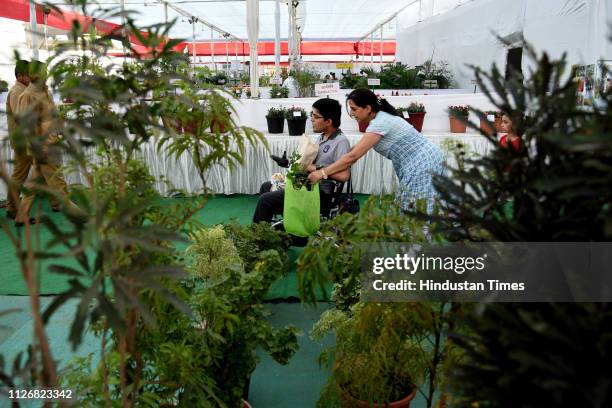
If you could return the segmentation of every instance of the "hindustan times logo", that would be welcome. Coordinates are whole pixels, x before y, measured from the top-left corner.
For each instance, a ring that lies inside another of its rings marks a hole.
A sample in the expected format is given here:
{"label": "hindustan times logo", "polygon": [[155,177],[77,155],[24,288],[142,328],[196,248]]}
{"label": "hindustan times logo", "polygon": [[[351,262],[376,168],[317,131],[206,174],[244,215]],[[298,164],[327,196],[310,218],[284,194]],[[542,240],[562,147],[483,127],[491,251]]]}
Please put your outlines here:
{"label": "hindustan times logo", "polygon": [[478,257],[451,257],[429,256],[422,254],[418,256],[410,256],[407,254],[398,254],[394,257],[374,257],[372,263],[372,273],[379,275],[389,270],[403,270],[408,272],[413,276],[418,270],[425,271],[451,271],[460,275],[466,272],[477,271],[482,271],[485,267],[485,261],[488,254]]}

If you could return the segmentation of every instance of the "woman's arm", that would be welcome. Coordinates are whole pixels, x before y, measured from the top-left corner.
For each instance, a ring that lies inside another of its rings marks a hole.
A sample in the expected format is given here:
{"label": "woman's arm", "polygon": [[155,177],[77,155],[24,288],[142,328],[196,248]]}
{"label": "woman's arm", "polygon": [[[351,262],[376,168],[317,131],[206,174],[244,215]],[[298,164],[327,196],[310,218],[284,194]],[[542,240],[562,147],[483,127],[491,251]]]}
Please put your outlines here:
{"label": "woman's arm", "polygon": [[[358,143],[347,153],[331,165],[324,168],[323,170],[328,177],[340,172],[345,171],[351,167],[357,160],[363,156],[379,141],[382,136],[374,133],[365,133]],[[311,173],[308,178],[311,183],[315,183],[323,178],[323,174],[321,170],[318,170]]]}

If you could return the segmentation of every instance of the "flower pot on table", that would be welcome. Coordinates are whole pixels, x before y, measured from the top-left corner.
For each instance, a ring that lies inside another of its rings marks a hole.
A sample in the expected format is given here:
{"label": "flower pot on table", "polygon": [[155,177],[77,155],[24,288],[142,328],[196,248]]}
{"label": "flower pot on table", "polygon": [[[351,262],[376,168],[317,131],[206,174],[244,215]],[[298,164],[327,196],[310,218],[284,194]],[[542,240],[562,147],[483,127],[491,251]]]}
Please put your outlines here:
{"label": "flower pot on table", "polygon": [[[489,136],[492,136],[495,132],[500,133],[501,131],[501,117],[496,116],[493,121],[491,118],[487,117],[487,120],[480,120],[480,130],[485,134]],[[493,126],[490,125],[493,124]]]}
{"label": "flower pot on table", "polygon": [[268,128],[268,133],[273,134],[279,134],[284,132],[284,124],[285,120],[284,117],[266,117]]}
{"label": "flower pot on table", "polygon": [[294,136],[300,136],[305,133],[306,123],[306,118],[300,118],[296,119],[287,119],[288,128],[289,132],[289,135]]}
{"label": "flower pot on table", "polygon": [[422,132],[422,130],[424,119],[426,112],[420,112],[416,113],[409,113],[409,117],[405,120],[409,123],[419,132]]}
{"label": "flower pot on table", "polygon": [[449,116],[450,125],[450,129],[451,133],[466,133],[466,127],[467,129],[466,123],[459,119],[453,116]]}

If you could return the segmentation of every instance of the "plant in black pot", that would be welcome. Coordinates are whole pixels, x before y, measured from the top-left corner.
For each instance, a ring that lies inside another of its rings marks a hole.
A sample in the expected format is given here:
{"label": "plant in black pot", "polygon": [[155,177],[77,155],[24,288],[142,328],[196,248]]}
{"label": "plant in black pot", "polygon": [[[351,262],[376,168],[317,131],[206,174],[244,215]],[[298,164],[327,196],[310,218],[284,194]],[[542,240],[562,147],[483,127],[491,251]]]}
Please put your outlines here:
{"label": "plant in black pot", "polygon": [[284,131],[285,112],[285,108],[281,107],[276,108],[272,106],[268,111],[266,117],[268,128],[268,133],[272,134],[276,134],[283,133]]}
{"label": "plant in black pot", "polygon": [[292,106],[291,108],[285,110],[285,115],[288,125],[289,135],[294,136],[299,136],[305,133],[306,122],[307,118],[306,111],[299,107]]}
{"label": "plant in black pot", "polygon": [[287,98],[289,93],[289,89],[275,84],[273,84],[270,90],[270,97],[274,99],[281,98]]}

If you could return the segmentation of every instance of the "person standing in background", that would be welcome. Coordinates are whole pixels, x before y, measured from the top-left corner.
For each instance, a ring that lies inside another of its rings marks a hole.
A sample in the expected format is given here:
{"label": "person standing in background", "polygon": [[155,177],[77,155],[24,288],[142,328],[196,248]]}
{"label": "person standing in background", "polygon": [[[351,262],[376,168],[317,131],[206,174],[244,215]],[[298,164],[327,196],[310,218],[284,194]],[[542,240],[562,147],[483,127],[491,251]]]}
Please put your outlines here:
{"label": "person standing in background", "polygon": [[[34,174],[39,176],[35,179],[42,178],[53,189],[64,196],[66,205],[70,207],[77,207],[68,198],[68,192],[66,183],[59,169],[59,165],[49,157],[49,146],[57,142],[58,138],[58,118],[54,102],[46,84],[47,74],[45,64],[39,61],[31,61],[28,66],[30,83],[19,97],[15,111],[16,122],[20,125],[21,131],[28,135],[29,139],[25,143],[27,152],[33,159]],[[37,223],[35,219],[28,218],[35,195],[32,183],[28,183],[29,190],[25,195],[20,204],[15,220],[15,225],[19,227],[27,223]]]}

